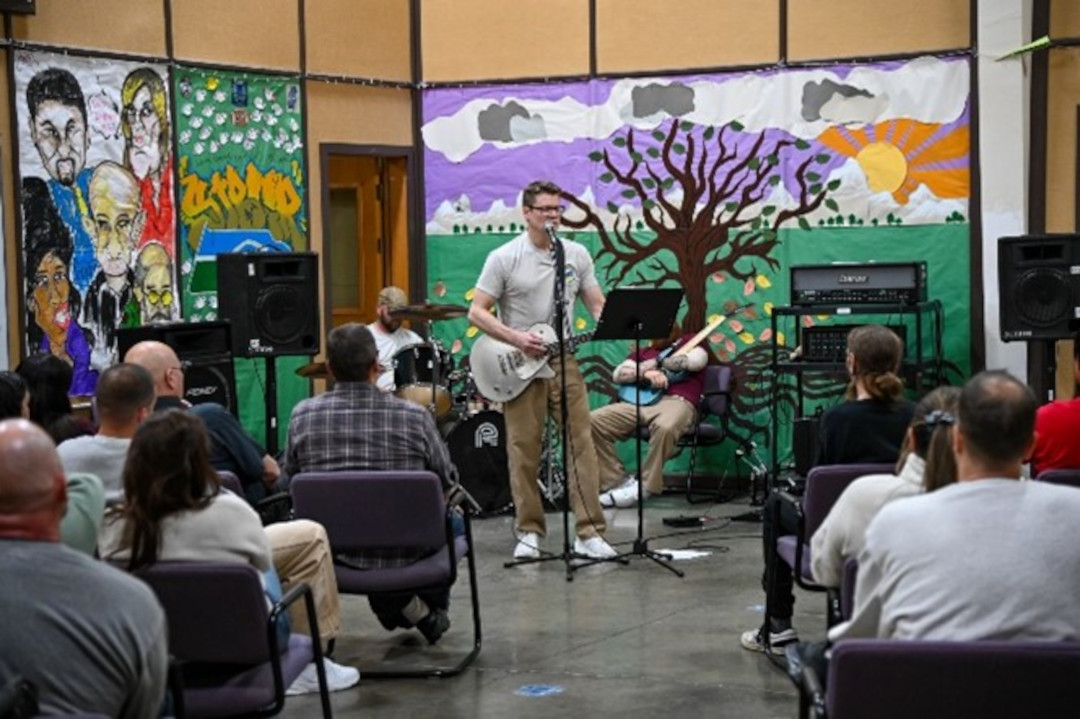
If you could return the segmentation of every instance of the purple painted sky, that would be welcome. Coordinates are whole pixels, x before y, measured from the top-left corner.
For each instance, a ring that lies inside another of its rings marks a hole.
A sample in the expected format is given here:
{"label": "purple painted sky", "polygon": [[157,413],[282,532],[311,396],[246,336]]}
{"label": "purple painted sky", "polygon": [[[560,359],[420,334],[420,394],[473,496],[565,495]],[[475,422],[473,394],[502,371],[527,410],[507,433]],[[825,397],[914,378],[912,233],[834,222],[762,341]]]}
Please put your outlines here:
{"label": "purple painted sky", "polygon": [[[507,149],[486,144],[461,163],[452,162],[439,152],[425,149],[426,217],[430,221],[441,203],[456,200],[463,194],[468,196],[474,213],[486,211],[494,201],[500,200],[509,207],[515,206],[521,188],[535,179],[550,179],[576,195],[591,186],[600,206],[611,200],[619,204],[629,201],[618,194],[625,188],[617,183],[602,183],[597,180],[604,168],[588,159],[589,153],[607,148],[620,169],[630,165],[625,149],[613,147],[610,137],[602,140],[584,138],[572,141],[549,141]],[[607,102],[615,81],[583,82],[496,86],[429,90],[424,93],[424,116],[426,121],[456,113],[469,102],[480,99],[495,102],[516,98],[556,101],[567,96],[592,107]],[[825,179],[847,159],[810,140],[810,149],[804,152],[790,148],[781,158],[781,174],[789,193],[798,190],[790,175],[807,153],[831,155],[829,161],[811,168]],[[723,82],[743,77],[748,73],[732,73],[662,78],[681,82],[706,81]],[[635,140],[639,153],[658,145],[649,131],[636,130]],[[765,150],[781,138],[790,139],[790,135],[782,129],[766,130]],[[740,157],[745,155],[747,144],[757,140],[757,134],[735,134]],[[836,65],[821,68],[845,78],[856,66]],[[962,115],[942,128],[941,135],[969,121],[966,107]],[[882,71],[893,70],[904,63],[897,61],[871,66]],[[662,178],[668,176],[657,160],[650,160]],[[700,144],[701,127],[694,131]],[[767,70],[760,73],[775,74],[782,70]],[[626,135],[623,129],[615,135]]]}

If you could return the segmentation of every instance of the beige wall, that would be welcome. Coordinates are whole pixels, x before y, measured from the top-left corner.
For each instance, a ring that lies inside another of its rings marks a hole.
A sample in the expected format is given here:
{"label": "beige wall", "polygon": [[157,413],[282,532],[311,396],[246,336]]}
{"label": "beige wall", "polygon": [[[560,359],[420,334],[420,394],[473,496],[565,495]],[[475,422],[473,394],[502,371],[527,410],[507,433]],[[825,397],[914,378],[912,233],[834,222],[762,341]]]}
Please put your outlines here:
{"label": "beige wall", "polygon": [[296,0],[179,0],[172,2],[174,50],[176,59],[294,71],[300,68],[299,45],[299,8]]}
{"label": "beige wall", "polygon": [[307,71],[316,74],[373,78],[406,82],[411,80],[410,33],[410,10],[408,0],[309,0],[306,4],[305,16],[307,59]]}
{"label": "beige wall", "polygon": [[535,78],[583,75],[589,72],[589,21],[587,0],[546,0],[542,3],[531,0],[423,0],[422,5],[422,63],[424,80],[431,82],[518,78]]}
{"label": "beige wall", "polygon": [[903,3],[890,0],[790,0],[788,23],[789,60],[825,59],[841,57],[859,57],[968,47],[970,43],[970,0],[907,0]]}
{"label": "beige wall", "polygon": [[612,74],[656,70],[674,70],[731,65],[774,63],[779,57],[779,4],[774,2],[747,2],[743,0],[682,0],[678,3],[659,3],[654,0],[597,0],[597,68],[600,73]]}
{"label": "beige wall", "polygon": [[1049,64],[1050,68],[1047,116],[1047,200],[1046,227],[1049,232],[1070,232],[1078,230],[1075,223],[1075,200],[1077,168],[1077,108],[1080,103],[1080,48],[1058,48],[1050,51]]}
{"label": "beige wall", "polygon": [[47,0],[36,4],[36,15],[15,17],[13,27],[15,37],[22,40],[61,46],[160,56],[166,55],[164,3],[140,0]]}

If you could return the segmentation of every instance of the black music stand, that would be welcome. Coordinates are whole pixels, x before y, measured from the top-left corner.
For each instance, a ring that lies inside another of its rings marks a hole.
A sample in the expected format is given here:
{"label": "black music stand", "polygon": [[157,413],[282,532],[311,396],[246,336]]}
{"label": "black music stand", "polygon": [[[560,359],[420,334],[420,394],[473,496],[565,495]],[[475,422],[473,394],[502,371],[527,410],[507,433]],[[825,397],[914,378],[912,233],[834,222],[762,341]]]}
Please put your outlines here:
{"label": "black music stand", "polygon": [[[683,296],[683,290],[675,288],[620,287],[613,290],[608,296],[594,335],[593,340],[634,340],[635,354],[640,357],[642,340],[667,338],[670,334]],[[647,540],[643,538],[643,509],[645,496],[643,488],[640,393],[635,398],[636,429],[635,433],[638,492],[638,515],[637,534],[631,552],[624,556],[642,556],[651,559],[680,577],[684,576],[683,572],[670,564],[664,559],[665,555],[649,550]],[[640,362],[637,362],[636,384],[641,386]]]}

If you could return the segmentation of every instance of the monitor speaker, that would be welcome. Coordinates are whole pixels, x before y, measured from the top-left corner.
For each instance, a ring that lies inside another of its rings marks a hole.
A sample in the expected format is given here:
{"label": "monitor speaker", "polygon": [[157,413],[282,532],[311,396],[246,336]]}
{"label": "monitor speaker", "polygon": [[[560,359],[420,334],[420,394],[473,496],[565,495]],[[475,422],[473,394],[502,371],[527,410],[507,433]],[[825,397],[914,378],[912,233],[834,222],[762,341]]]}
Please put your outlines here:
{"label": "monitor speaker", "polygon": [[820,416],[813,415],[794,419],[793,432],[793,453],[795,473],[800,477],[805,478],[816,463],[818,446]]}
{"label": "monitor speaker", "polygon": [[1033,235],[1000,238],[998,242],[998,269],[1000,312],[1000,334],[1003,341],[1064,339],[1071,337],[1080,321],[1080,235]]}
{"label": "monitor speaker", "polygon": [[194,404],[214,402],[223,406],[234,415],[238,413],[229,322],[214,322],[154,324],[135,328],[122,328],[117,331],[119,357],[123,358],[132,345],[143,341],[158,341],[170,346],[185,365],[185,399]]}
{"label": "monitor speaker", "polygon": [[311,355],[320,353],[317,255],[313,253],[226,253],[216,256],[219,317],[232,321],[232,346],[235,355],[246,357],[270,357],[286,355]]}

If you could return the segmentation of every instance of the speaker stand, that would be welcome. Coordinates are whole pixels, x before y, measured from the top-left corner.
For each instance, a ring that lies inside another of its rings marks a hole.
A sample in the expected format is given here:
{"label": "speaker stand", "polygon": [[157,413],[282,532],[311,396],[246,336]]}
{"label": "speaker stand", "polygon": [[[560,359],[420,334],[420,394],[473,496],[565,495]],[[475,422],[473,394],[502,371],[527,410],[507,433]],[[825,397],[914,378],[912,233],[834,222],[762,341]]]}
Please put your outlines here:
{"label": "speaker stand", "polygon": [[266,450],[268,455],[276,458],[278,451],[278,431],[277,398],[276,357],[272,355],[265,358],[266,366],[265,409],[266,433]]}

